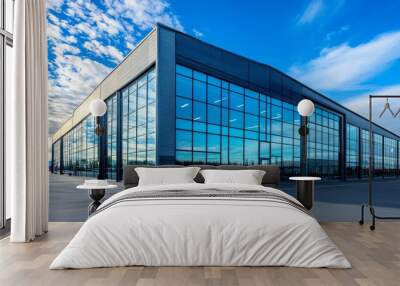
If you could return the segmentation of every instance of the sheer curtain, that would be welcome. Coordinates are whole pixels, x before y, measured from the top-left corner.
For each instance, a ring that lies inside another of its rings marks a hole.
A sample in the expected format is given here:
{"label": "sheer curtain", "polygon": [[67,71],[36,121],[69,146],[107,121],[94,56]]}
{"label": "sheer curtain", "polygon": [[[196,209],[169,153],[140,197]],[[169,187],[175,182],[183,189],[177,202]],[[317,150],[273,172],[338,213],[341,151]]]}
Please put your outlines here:
{"label": "sheer curtain", "polygon": [[10,109],[6,116],[7,131],[6,146],[7,153],[6,162],[9,171],[6,180],[10,180],[7,185],[11,188],[11,233],[10,242],[27,242],[46,232],[48,227],[48,144],[47,104],[48,72],[46,25],[46,0],[17,0],[15,4],[14,35],[14,68],[12,84],[13,89],[7,105]]}

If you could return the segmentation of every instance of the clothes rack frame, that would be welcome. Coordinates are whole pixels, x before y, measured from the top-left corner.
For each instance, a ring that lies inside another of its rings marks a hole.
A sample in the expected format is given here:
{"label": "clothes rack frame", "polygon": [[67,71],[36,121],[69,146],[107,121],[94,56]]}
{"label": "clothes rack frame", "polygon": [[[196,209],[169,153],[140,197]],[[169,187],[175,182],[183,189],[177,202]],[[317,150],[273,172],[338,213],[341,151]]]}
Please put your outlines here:
{"label": "clothes rack frame", "polygon": [[373,200],[373,177],[374,167],[373,165],[374,155],[372,127],[372,104],[374,99],[384,99],[388,100],[390,98],[395,98],[400,99],[400,95],[369,95],[369,173],[368,196],[368,204],[363,204],[361,207],[361,218],[359,222],[360,226],[364,224],[364,214],[365,208],[368,208],[372,217],[372,223],[370,226],[370,230],[375,230],[376,219],[383,220],[400,220],[400,217],[393,217],[381,216],[377,215],[374,207]]}

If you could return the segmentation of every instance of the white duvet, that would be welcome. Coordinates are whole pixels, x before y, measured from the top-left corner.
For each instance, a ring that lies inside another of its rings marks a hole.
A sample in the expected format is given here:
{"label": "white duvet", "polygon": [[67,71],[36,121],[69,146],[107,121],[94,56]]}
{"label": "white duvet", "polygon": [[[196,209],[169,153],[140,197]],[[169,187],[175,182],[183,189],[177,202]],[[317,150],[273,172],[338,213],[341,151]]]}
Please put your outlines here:
{"label": "white duvet", "polygon": [[[135,201],[126,201],[116,204],[89,218],[68,245],[51,264],[50,269],[106,267],[135,265],[156,266],[280,266],[350,268],[350,264],[314,218],[289,205],[255,199],[235,198],[187,198],[183,199],[171,198],[154,199]],[[276,189],[253,185],[211,184],[182,184],[131,188],[115,195],[102,204],[100,208],[109,201],[129,193],[153,190],[201,190],[206,187],[233,190],[264,190],[285,196],[295,202],[294,198]]]}

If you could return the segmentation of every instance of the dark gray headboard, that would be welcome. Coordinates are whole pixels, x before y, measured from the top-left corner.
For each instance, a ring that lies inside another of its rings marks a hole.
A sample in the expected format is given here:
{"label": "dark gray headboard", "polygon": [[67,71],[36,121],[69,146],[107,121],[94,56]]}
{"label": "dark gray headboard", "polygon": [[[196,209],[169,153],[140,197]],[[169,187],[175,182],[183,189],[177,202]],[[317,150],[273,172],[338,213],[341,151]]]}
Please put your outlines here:
{"label": "dark gray headboard", "polygon": [[[249,166],[235,165],[221,165],[217,166],[209,165],[189,165],[192,166],[196,166],[202,169],[211,169],[234,170],[257,169],[267,171],[263,178],[262,185],[270,187],[278,188],[280,181],[280,170],[278,166],[270,165],[253,165]],[[151,167],[164,168],[168,167],[179,168],[185,166],[177,165],[161,165],[157,166],[139,165],[127,165],[123,167],[123,181],[124,189],[134,187],[138,185],[139,178],[135,170],[136,167]],[[200,173],[199,173],[194,180],[198,183],[204,183],[204,179]]]}

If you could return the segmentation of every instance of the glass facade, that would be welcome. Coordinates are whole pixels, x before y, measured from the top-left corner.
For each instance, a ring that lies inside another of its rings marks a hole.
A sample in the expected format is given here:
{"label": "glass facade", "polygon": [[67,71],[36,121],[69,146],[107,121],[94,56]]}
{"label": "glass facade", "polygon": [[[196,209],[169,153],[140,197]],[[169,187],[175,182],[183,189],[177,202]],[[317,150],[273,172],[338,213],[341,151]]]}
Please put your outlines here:
{"label": "glass facade", "polygon": [[[176,129],[175,159],[177,164],[272,164],[280,166],[283,177],[300,174],[301,141],[298,131],[301,121],[295,105],[215,77],[181,65],[176,65],[175,121]],[[102,120],[107,127],[107,134],[103,140],[105,153],[104,161],[106,178],[118,180],[122,178],[122,166],[128,164],[156,164],[156,73],[154,67],[106,99],[107,113]],[[343,174],[349,178],[369,175],[369,132],[354,125],[347,123],[343,134],[341,127],[344,119],[341,115],[316,104],[315,113],[309,118],[308,153],[308,175],[327,177],[339,177]],[[98,139],[94,133],[95,121],[90,116],[76,126],[53,145],[53,171],[82,176],[95,176],[99,173],[98,158]],[[373,163],[376,176],[397,176],[400,152],[397,140],[373,133]],[[345,146],[341,146],[341,137],[345,135]],[[346,156],[341,160],[341,147]]]}
{"label": "glass facade", "polygon": [[116,179],[117,159],[117,123],[118,119],[117,115],[118,113],[117,102],[118,96],[114,95],[110,97],[106,100],[107,107],[107,111],[106,115],[107,121],[107,162],[106,172],[107,174],[107,178],[112,179]]}
{"label": "glass facade", "polygon": [[359,147],[360,143],[359,138],[359,128],[355,126],[348,124],[346,126],[346,176],[349,177],[357,177],[360,175],[359,172],[359,165],[360,167],[359,160]]}
{"label": "glass facade", "polygon": [[60,171],[61,157],[61,140],[59,140],[53,144],[53,152],[52,165],[53,171],[54,173],[58,173]]}
{"label": "glass facade", "polygon": [[[156,150],[155,146],[156,134],[156,76],[154,67],[132,82],[126,87],[106,99],[107,112],[103,120],[107,130],[105,138],[106,164],[105,169],[106,177],[110,179],[121,179],[122,173],[122,166],[126,164],[155,164],[156,158]],[[95,120],[91,117],[87,117],[53,145],[53,170],[78,176],[86,176],[95,177],[99,174],[98,153],[99,140],[95,132]]]}
{"label": "glass facade", "polygon": [[369,174],[369,163],[370,157],[369,159],[370,154],[369,135],[369,131],[362,129],[361,130],[361,148],[360,152],[361,156],[361,176],[365,177],[370,175]]}
{"label": "glass facade", "polygon": [[375,176],[383,176],[383,136],[378,134],[373,134],[373,141],[374,159],[373,164]]}
{"label": "glass facade", "polygon": [[93,117],[89,116],[63,137],[63,148],[62,153],[63,157],[62,164],[62,172],[68,174],[76,176],[82,176],[95,177],[98,173],[98,146],[97,137],[94,132],[95,123]]}
{"label": "glass facade", "polygon": [[153,68],[138,79],[122,90],[122,164],[155,164],[156,158],[156,150],[155,146],[156,142],[156,78],[155,69]]}
{"label": "glass facade", "polygon": [[383,145],[384,153],[384,159],[383,157],[384,165],[384,176],[393,176],[397,175],[397,167],[398,169],[397,162],[397,153],[398,155],[397,146],[397,140],[395,140],[390,138],[384,137],[384,147]]}
{"label": "glass facade", "polygon": [[[300,124],[300,117],[294,105],[214,77],[177,64],[176,71],[176,161],[180,164],[243,164],[247,165],[260,164],[274,164],[280,166],[283,175],[300,174],[300,137],[298,131]],[[338,175],[339,169],[339,116],[321,108],[317,107],[314,115],[310,120],[309,152],[310,166],[310,172],[317,175],[334,176]]]}
{"label": "glass facade", "polygon": [[[369,131],[347,124],[346,139],[346,177],[353,177],[358,176],[358,172],[357,169],[359,168],[359,176],[364,177],[369,176],[369,155],[370,151],[369,142]],[[374,176],[398,176],[398,162],[399,155],[398,144],[399,144],[397,140],[373,133],[373,160]],[[358,138],[360,135],[360,143]]]}
{"label": "glass facade", "polygon": [[319,107],[316,107],[314,112],[310,118],[308,126],[309,127],[308,144],[308,174],[315,176],[325,176],[336,177],[340,175],[340,123],[341,119],[339,115]]}

